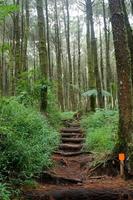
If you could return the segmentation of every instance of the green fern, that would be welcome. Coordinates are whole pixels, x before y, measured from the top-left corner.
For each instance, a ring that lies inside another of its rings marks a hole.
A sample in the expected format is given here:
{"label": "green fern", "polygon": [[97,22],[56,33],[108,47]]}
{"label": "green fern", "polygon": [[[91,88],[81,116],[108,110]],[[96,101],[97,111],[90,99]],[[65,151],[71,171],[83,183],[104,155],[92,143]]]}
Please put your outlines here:
{"label": "green fern", "polygon": [[[89,96],[87,97],[93,96],[97,96],[98,94],[97,90],[96,89],[92,89],[87,91],[83,93],[82,92],[82,96],[86,97]],[[111,96],[111,95],[108,91],[102,90],[102,96],[105,97]]]}

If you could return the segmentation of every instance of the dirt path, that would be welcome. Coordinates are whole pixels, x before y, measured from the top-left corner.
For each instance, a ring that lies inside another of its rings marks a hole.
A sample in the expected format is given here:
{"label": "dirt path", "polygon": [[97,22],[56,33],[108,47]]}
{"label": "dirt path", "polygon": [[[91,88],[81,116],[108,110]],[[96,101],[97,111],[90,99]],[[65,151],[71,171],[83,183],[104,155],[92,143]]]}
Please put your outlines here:
{"label": "dirt path", "polygon": [[40,181],[39,187],[35,190],[29,191],[24,191],[24,199],[26,200],[30,199],[35,200],[43,200],[47,199],[56,200],[65,200],[69,199],[76,200],[91,200],[91,199],[95,200],[99,199],[102,200],[108,199],[112,200],[125,199],[129,199],[129,200],[133,199],[133,182],[126,182],[119,178],[114,178],[106,176],[101,176],[89,177],[88,171],[89,165],[93,159],[93,155],[89,154],[83,153],[83,147],[85,139],[83,131],[80,127],[79,122],[75,121],[71,123],[67,123],[65,128],[61,129],[61,143],[57,152],[53,155],[53,159],[56,165],[52,169],[48,171],[44,171],[41,176]]}

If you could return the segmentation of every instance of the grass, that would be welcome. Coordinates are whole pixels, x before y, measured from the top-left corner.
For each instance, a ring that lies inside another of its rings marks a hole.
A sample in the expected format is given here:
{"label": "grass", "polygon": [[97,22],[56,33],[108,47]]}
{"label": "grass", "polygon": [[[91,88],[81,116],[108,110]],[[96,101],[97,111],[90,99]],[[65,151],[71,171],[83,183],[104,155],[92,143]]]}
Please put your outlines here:
{"label": "grass", "polygon": [[118,116],[118,112],[114,110],[98,110],[94,113],[92,113],[87,116],[83,117],[82,121],[81,119],[81,124],[84,129],[85,129],[86,133],[86,140],[85,149],[88,151],[92,151],[98,153],[102,153],[102,154],[111,152],[113,150],[114,146],[117,141],[117,134]]}

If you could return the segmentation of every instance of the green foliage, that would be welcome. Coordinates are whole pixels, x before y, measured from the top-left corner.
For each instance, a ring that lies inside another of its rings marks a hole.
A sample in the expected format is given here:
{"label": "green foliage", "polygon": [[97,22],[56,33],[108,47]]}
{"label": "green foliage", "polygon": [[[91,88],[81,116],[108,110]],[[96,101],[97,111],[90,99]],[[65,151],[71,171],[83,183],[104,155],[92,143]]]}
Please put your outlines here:
{"label": "green foliage", "polygon": [[8,188],[6,184],[4,184],[0,183],[0,199],[3,200],[10,200],[10,197],[11,193],[10,193]]}
{"label": "green foliage", "polygon": [[61,120],[66,120],[73,119],[73,117],[75,113],[76,112],[62,112],[61,115]]}
{"label": "green foliage", "polygon": [[59,140],[59,135],[54,129],[50,127],[46,118],[36,111],[31,108],[27,108],[13,99],[4,99],[0,100],[0,139],[1,137],[0,144],[0,177],[3,179],[9,179],[10,177],[14,178],[24,179],[32,176],[41,172],[42,168],[49,168],[52,164],[51,157],[51,153],[54,151],[58,144]]}
{"label": "green foliage", "polygon": [[4,2],[1,1],[0,4],[0,20],[2,20],[7,16],[12,13],[18,10],[18,7],[15,5],[5,5]]}
{"label": "green foliage", "polygon": [[10,45],[8,43],[4,43],[4,45],[0,45],[0,54],[3,50],[5,53],[7,50],[7,53],[10,49]]}
{"label": "green foliage", "polygon": [[47,115],[49,116],[47,116],[50,123],[53,127],[58,128],[60,127],[61,119],[61,111],[60,113],[58,105],[57,101],[58,102],[56,94],[56,89],[54,85],[50,85],[52,86],[49,86],[48,95],[48,100]]}
{"label": "green foliage", "polygon": [[118,123],[118,112],[113,110],[99,110],[99,109],[93,114],[89,114],[87,117],[83,118],[81,122],[86,131],[86,149],[90,151],[99,152],[103,153],[112,151],[114,146],[117,141],[117,137],[116,135]]}
{"label": "green foliage", "polygon": [[[91,89],[93,90],[88,90],[88,91],[82,94],[82,96],[86,97],[89,96],[89,97],[92,96],[97,96],[97,90],[95,89]],[[102,90],[102,96],[105,97],[106,96],[107,97],[112,95],[108,92],[104,90]]]}
{"label": "green foliage", "polygon": [[[43,86],[44,87],[48,86],[48,103],[47,112],[47,116],[51,125],[57,128],[59,127],[61,118],[59,110],[57,97],[56,92],[57,90],[56,85],[55,83],[51,83],[42,79],[39,79],[40,75],[40,74],[39,70],[35,71],[34,70],[30,70],[30,71],[22,73],[19,80],[17,84],[17,96],[16,98],[19,103],[23,103],[26,106],[33,106],[39,108],[40,96],[40,92]],[[36,76],[37,80],[34,80],[34,74],[36,74]],[[29,81],[27,81],[27,76],[29,79]]]}
{"label": "green foliage", "polygon": [[34,75],[39,76],[39,71],[37,70],[29,70],[31,71],[21,73],[20,78],[19,76],[19,81],[17,83],[16,94],[17,92],[17,100],[21,103],[22,103],[26,106],[27,106],[31,105],[29,106],[37,105],[39,103],[40,97],[40,91],[42,86],[41,81],[42,80],[34,80]]}

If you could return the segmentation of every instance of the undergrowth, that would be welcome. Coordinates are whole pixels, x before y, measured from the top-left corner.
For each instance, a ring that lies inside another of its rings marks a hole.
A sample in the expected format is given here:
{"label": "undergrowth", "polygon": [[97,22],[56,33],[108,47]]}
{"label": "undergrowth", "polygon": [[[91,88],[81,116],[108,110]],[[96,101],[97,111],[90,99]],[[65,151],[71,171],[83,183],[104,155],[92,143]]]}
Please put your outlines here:
{"label": "undergrowth", "polygon": [[73,119],[73,117],[75,113],[76,112],[71,112],[73,111],[69,112],[71,111],[67,112],[64,112],[60,113],[61,119],[62,120],[69,120]]}
{"label": "undergrowth", "polygon": [[6,186],[5,183],[12,185],[12,184],[17,186],[27,179],[31,178],[38,175],[42,170],[44,168],[48,168],[52,166],[51,154],[56,148],[59,142],[59,135],[55,129],[50,126],[47,119],[38,112],[34,110],[34,109],[30,107],[26,107],[22,104],[19,103],[15,100],[11,98],[8,99],[4,98],[0,100],[0,183],[1,181],[0,188],[0,194],[3,194],[2,200],[7,200],[10,195]]}
{"label": "undergrowth", "polygon": [[98,109],[95,113],[92,113],[87,116],[83,117],[83,118],[81,121],[81,123],[86,132],[86,142],[85,147],[86,151],[92,151],[92,152],[104,154],[105,153],[110,153],[113,149],[117,141],[117,133],[116,135],[118,124],[118,111],[112,110],[102,110]]}

